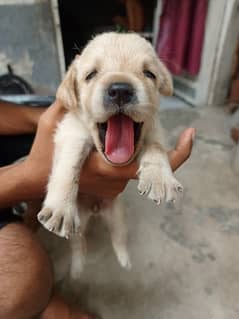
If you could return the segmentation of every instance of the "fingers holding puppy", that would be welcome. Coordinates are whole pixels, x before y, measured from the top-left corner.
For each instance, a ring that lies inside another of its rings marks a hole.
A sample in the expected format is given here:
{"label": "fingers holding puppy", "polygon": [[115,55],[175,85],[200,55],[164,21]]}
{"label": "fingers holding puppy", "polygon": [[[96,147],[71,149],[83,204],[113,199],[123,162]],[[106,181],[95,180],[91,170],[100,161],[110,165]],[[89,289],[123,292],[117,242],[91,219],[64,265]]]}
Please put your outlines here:
{"label": "fingers holding puppy", "polygon": [[172,169],[174,171],[182,165],[190,156],[192,151],[193,143],[195,136],[196,132],[195,128],[186,128],[180,135],[177,142],[175,149],[172,150],[168,152],[169,161]]}
{"label": "fingers holding puppy", "polygon": [[[102,160],[102,158],[99,153],[93,152],[90,156],[85,164],[85,168],[91,170],[97,170],[100,176],[109,176],[112,178],[133,179],[137,178],[138,163],[135,161],[126,166],[122,167],[117,167],[111,166]],[[180,135],[177,142],[175,149],[168,152],[169,161],[172,169],[174,171],[182,165],[190,156],[192,150],[194,137],[195,137],[195,128],[186,128]]]}
{"label": "fingers holding puppy", "polygon": [[[138,165],[137,160],[124,167],[115,167],[110,165],[103,160],[101,155],[97,152],[92,152],[86,161],[81,172],[80,181],[80,191],[84,193],[92,194],[106,198],[114,198],[124,190],[129,180],[137,178]],[[188,128],[183,131],[179,137],[175,149],[168,152],[169,160],[172,170],[174,171],[184,163],[190,156],[192,150],[195,133],[195,128]]]}

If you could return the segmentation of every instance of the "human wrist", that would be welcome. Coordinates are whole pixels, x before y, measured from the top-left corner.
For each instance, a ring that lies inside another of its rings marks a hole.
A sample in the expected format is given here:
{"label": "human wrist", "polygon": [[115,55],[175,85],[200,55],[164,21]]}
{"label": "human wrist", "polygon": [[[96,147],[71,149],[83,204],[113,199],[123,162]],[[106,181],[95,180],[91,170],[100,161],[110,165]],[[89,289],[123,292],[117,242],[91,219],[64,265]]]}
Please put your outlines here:
{"label": "human wrist", "polygon": [[27,200],[31,199],[31,194],[30,190],[34,189],[33,188],[33,181],[28,171],[26,163],[26,160],[16,164],[16,177],[17,175],[15,187],[18,189],[19,197],[20,200]]}
{"label": "human wrist", "polygon": [[23,196],[25,200],[29,200],[33,199],[35,191],[34,182],[33,175],[32,177],[31,171],[28,164],[28,160],[26,159],[24,162],[20,163],[21,167],[21,175],[19,178],[19,182],[24,190],[23,192]]}
{"label": "human wrist", "polygon": [[35,165],[32,165],[31,159],[27,158],[24,162],[20,163],[22,164],[21,184],[25,191],[23,191],[26,200],[32,200],[41,198],[45,196],[47,181],[47,177],[45,177],[45,175],[44,171],[41,171],[41,167],[38,168],[40,169],[36,169]]}
{"label": "human wrist", "polygon": [[31,131],[34,132],[38,129],[37,128],[40,117],[45,110],[45,108],[39,107],[26,107],[25,110],[26,116],[28,123],[28,125]]}
{"label": "human wrist", "polygon": [[7,169],[1,171],[1,177],[2,185],[0,185],[0,208],[5,207],[9,207],[25,199],[26,193],[26,187],[24,181],[24,172],[22,163],[18,163],[7,167]]}

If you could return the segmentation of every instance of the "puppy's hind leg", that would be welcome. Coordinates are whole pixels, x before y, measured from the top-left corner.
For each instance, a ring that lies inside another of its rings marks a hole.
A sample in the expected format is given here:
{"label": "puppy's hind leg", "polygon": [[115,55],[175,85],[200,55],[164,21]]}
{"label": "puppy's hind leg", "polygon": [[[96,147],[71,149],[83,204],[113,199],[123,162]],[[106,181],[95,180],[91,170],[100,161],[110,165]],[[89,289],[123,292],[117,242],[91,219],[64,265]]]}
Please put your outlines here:
{"label": "puppy's hind leg", "polygon": [[116,255],[121,266],[129,270],[131,269],[131,263],[127,245],[128,240],[127,235],[127,230],[124,213],[124,208],[122,203],[119,199],[115,199],[109,208],[102,211],[101,214],[109,230],[111,237],[113,247]]}
{"label": "puppy's hind leg", "polygon": [[85,233],[90,216],[90,212],[88,211],[82,211],[81,209],[81,233],[79,234],[75,234],[70,238],[71,254],[71,258],[70,277],[71,281],[73,281],[79,279],[84,267],[87,247],[86,246],[86,240],[84,235]]}

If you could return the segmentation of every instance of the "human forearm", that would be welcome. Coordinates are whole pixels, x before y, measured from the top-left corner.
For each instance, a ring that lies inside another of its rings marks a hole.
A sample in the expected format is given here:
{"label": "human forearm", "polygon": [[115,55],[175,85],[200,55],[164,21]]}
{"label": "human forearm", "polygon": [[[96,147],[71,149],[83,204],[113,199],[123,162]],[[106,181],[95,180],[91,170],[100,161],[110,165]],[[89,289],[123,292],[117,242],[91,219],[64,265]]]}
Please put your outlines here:
{"label": "human forearm", "polygon": [[38,121],[40,116],[45,109],[43,108],[36,108],[28,106],[21,106],[11,103],[0,101],[0,134],[4,135],[8,135],[23,134],[32,133],[36,131]]}
{"label": "human forearm", "polygon": [[0,168],[0,181],[1,179],[0,188],[0,208],[7,207],[11,206],[21,201],[31,199],[36,197],[40,197],[40,194],[38,194],[38,190],[35,189],[31,183],[29,183],[29,179],[25,173],[25,165],[22,161],[22,163],[13,164],[6,167]]}
{"label": "human forearm", "polygon": [[[64,115],[66,110],[57,100],[41,117],[39,121],[36,137],[29,155],[24,162],[18,163],[11,166],[0,168],[0,207],[6,207],[23,200],[39,199],[44,197],[46,191],[46,187],[52,164],[52,159],[54,147],[53,136],[57,125]],[[113,167],[105,162],[100,154],[93,151],[84,164],[80,178],[80,192],[104,198],[113,198],[123,191],[129,179],[137,177],[138,166],[136,161],[125,167]],[[195,130],[191,128],[184,131],[180,136],[176,147],[168,153],[171,166],[173,171],[183,164],[189,156],[191,152]]]}
{"label": "human forearm", "polygon": [[0,177],[1,179],[1,175],[2,173],[7,171],[7,170],[12,168],[13,166],[14,165],[10,165],[6,166],[0,167]]}

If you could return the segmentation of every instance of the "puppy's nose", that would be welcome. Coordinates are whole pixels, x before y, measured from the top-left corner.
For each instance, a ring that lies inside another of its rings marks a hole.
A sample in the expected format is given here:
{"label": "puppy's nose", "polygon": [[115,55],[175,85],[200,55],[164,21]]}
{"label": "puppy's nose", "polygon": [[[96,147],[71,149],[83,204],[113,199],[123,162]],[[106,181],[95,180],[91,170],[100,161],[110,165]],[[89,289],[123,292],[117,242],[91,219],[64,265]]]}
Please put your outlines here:
{"label": "puppy's nose", "polygon": [[106,97],[109,102],[116,104],[119,106],[132,102],[132,101],[134,97],[134,89],[132,85],[128,83],[120,82],[116,82],[118,83],[112,83],[109,87],[106,93],[107,96]]}

